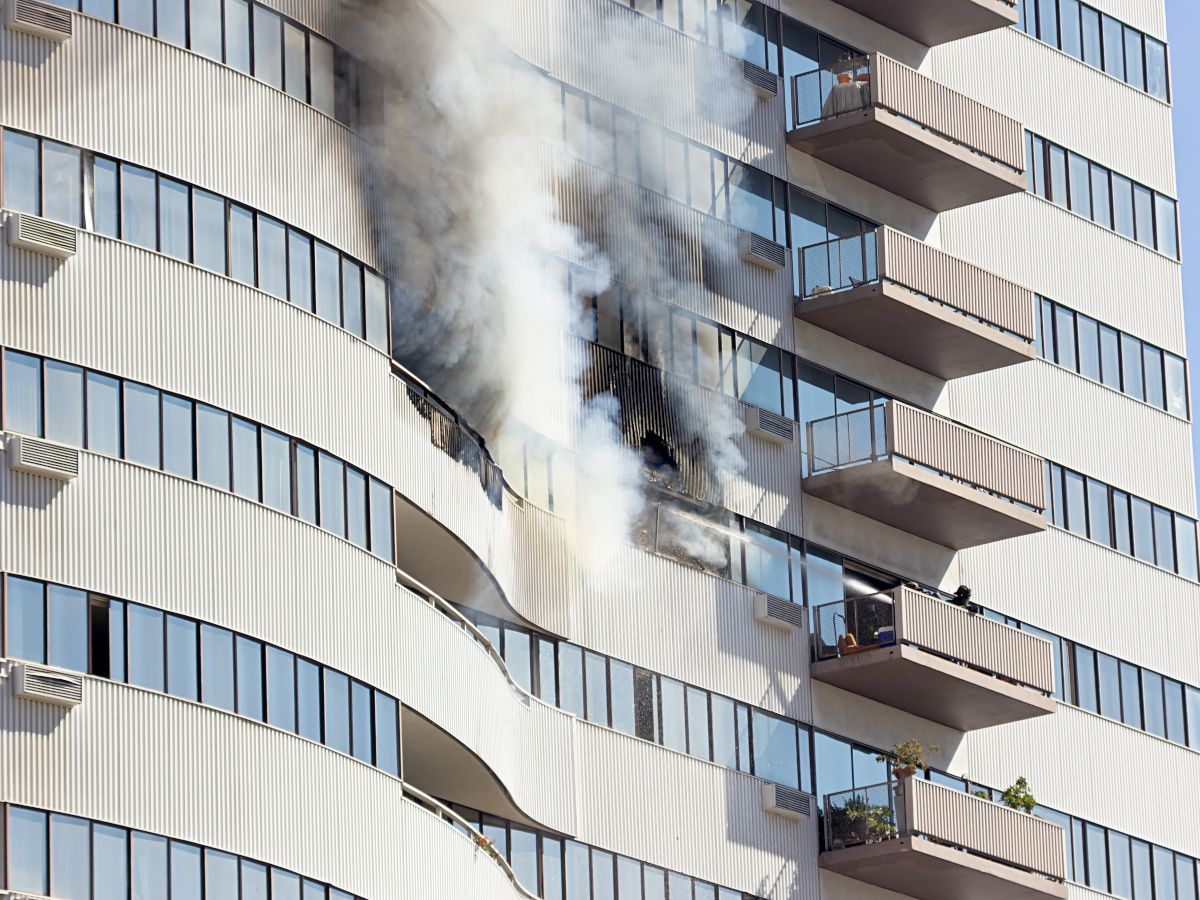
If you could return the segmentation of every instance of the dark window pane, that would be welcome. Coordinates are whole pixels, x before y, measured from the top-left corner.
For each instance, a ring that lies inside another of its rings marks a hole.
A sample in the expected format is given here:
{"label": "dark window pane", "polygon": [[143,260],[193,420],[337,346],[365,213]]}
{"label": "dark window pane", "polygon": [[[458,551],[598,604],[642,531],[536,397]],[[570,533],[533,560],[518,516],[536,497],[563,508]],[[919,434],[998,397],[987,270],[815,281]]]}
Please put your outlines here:
{"label": "dark window pane", "polygon": [[204,404],[196,404],[197,464],[197,476],[200,481],[225,489],[230,488],[230,427],[228,414]]}
{"label": "dark window pane", "polygon": [[83,435],[84,425],[83,416],[84,394],[82,370],[78,367],[55,361],[47,360],[44,367],[45,411],[44,434],[49,439],[79,447],[83,446]]}
{"label": "dark window pane", "polygon": [[346,489],[347,537],[353,543],[365,549],[368,547],[367,496],[367,477],[353,468],[346,467]]}
{"label": "dark window pane", "polygon": [[169,614],[166,621],[167,641],[167,690],[169,694],[199,701],[198,627],[196,622]]}
{"label": "dark window pane", "polygon": [[191,50],[220,62],[223,56],[221,0],[190,0],[190,18]]}
{"label": "dark window pane", "polygon": [[283,24],[283,47],[284,83],[287,93],[302,101],[308,101],[307,82],[306,38],[304,30],[286,20]]}
{"label": "dark window pane", "polygon": [[15,211],[37,215],[41,215],[40,192],[40,165],[38,139],[6,129],[3,133],[3,200],[4,206]]}
{"label": "dark window pane", "polygon": [[194,477],[193,442],[193,402],[165,393],[162,397],[163,438],[163,466],[164,470],[190,479]]}
{"label": "dark window pane", "polygon": [[1137,338],[1123,334],[1121,340],[1123,387],[1124,392],[1139,399],[1145,399],[1143,379],[1141,342]]}
{"label": "dark window pane", "polygon": [[93,900],[128,900],[128,874],[127,870],[128,848],[128,835],[125,829],[95,823],[92,827],[92,856],[94,864]]}
{"label": "dark window pane", "polygon": [[280,298],[288,298],[288,268],[285,226],[273,219],[260,215],[257,219],[258,239],[258,282],[261,289]]}
{"label": "dark window pane", "polygon": [[317,524],[317,474],[316,453],[310,448],[296,444],[295,449],[296,481],[296,515],[313,524]]}
{"label": "dark window pane", "polygon": [[340,324],[340,304],[339,253],[326,245],[318,242],[314,246],[316,298],[316,313],[334,324]]}
{"label": "dark window pane", "polygon": [[271,507],[286,513],[291,513],[291,448],[290,441],[286,436],[263,427],[260,431],[262,470],[262,501]]}
{"label": "dark window pane", "polygon": [[254,21],[254,73],[257,78],[277,88],[283,88],[281,19],[278,15],[265,7],[255,4],[253,9]]}
{"label": "dark window pane", "polygon": [[357,758],[368,763],[373,763],[372,731],[373,717],[371,705],[371,689],[355,680],[351,685],[351,746],[352,754]]}
{"label": "dark window pane", "polygon": [[1151,504],[1143,499],[1131,497],[1134,553],[1138,558],[1151,563],[1155,562],[1152,510]]}
{"label": "dark window pane", "polygon": [[344,464],[339,460],[323,452],[319,452],[320,493],[320,523],[321,527],[341,536],[345,536],[345,501]]}
{"label": "dark window pane", "polygon": [[44,589],[43,583],[9,576],[7,580],[7,621],[6,625],[7,651],[8,656],[40,663],[45,663],[46,621]]}
{"label": "dark window pane", "polygon": [[202,702],[231,711],[235,711],[234,664],[233,635],[227,630],[204,624],[201,627],[201,650]]}
{"label": "dark window pane", "polygon": [[349,680],[347,676],[326,668],[323,673],[324,693],[325,744],[344,753],[350,753],[350,729]]}
{"label": "dark window pane", "polygon": [[297,694],[298,702],[297,711],[298,731],[301,736],[318,742],[322,740],[321,683],[319,666],[305,660],[297,659]]}
{"label": "dark window pane", "polygon": [[164,615],[161,611],[130,603],[128,607],[128,660],[129,682],[135,685],[161,691],[165,688],[164,645]]}
{"label": "dark window pane", "polygon": [[288,731],[296,731],[296,700],[295,659],[292,654],[275,647],[267,646],[266,651],[267,706],[267,722]]}
{"label": "dark window pane", "polygon": [[117,166],[114,161],[98,157],[94,161],[93,167],[95,219],[95,228],[98,233],[111,237],[119,237],[119,212]]}
{"label": "dark window pane", "polygon": [[156,175],[151,171],[122,163],[120,168],[121,188],[121,206],[122,238],[129,242],[152,250],[157,249],[157,233]]}
{"label": "dark window pane", "polygon": [[218,196],[198,189],[193,192],[193,216],[196,264],[220,274],[227,274],[226,256],[226,241],[225,200]]}
{"label": "dark window pane", "polygon": [[370,479],[370,506],[371,552],[390,562],[393,560],[394,548],[392,522],[392,491],[387,485],[375,479]]}
{"label": "dark window pane", "polygon": [[342,305],[343,327],[360,338],[364,336],[363,328],[364,324],[362,268],[351,260],[342,258]]}
{"label": "dark window pane", "polygon": [[162,177],[159,182],[159,222],[161,251],[166,254],[185,261],[191,261],[191,219],[189,189],[186,185]]}
{"label": "dark window pane", "polygon": [[239,636],[236,640],[237,708],[240,714],[259,720],[263,720],[263,666],[262,645],[256,641]]}
{"label": "dark window pane", "polygon": [[159,392],[153,388],[130,382],[124,382],[124,459],[156,468],[160,467],[160,407]]}
{"label": "dark window pane", "polygon": [[382,278],[369,270],[365,270],[365,311],[366,317],[365,326],[366,340],[381,351],[387,352],[389,344],[388,329],[387,295],[386,284]]}
{"label": "dark window pane", "polygon": [[257,426],[235,416],[232,420],[232,437],[233,489],[235,493],[253,500],[259,500],[259,463],[258,430]]}
{"label": "dark window pane", "polygon": [[251,65],[250,40],[250,8],[248,0],[225,0],[226,64],[249,74]]}
{"label": "dark window pane", "polygon": [[308,311],[313,311],[312,241],[305,236],[289,228],[288,235],[289,297],[292,303]]}
{"label": "dark window pane", "polygon": [[77,227],[81,224],[82,203],[83,199],[81,158],[79,149],[51,141],[44,141],[42,146],[43,156],[43,216]]}
{"label": "dark window pane", "polygon": [[375,724],[376,766],[383,770],[399,777],[400,773],[400,763],[398,743],[398,705],[395,699],[376,691],[374,696],[375,708]]}
{"label": "dark window pane", "polygon": [[234,278],[247,284],[256,285],[256,246],[254,220],[254,213],[245,208],[231,204],[229,208],[229,239],[230,261],[229,274]]}

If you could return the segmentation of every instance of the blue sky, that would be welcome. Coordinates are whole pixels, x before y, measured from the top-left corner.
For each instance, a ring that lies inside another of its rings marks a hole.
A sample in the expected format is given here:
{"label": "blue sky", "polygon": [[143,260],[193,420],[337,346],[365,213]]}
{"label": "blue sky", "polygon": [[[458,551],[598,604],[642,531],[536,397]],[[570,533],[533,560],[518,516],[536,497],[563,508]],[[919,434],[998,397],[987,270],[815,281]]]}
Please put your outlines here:
{"label": "blue sky", "polygon": [[[1194,420],[1200,423],[1200,173],[1197,169],[1197,144],[1200,139],[1200,2],[1196,0],[1167,0],[1167,20],[1171,54],[1175,151],[1182,232],[1183,276],[1191,392]],[[1200,469],[1200,430],[1193,424],[1195,462]]]}

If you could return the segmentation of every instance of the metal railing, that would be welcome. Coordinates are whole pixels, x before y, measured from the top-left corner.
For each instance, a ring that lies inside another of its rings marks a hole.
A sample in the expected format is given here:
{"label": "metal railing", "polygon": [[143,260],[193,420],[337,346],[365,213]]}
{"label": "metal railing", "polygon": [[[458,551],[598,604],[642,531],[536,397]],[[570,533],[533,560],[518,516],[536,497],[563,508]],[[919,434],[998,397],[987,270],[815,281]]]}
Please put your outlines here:
{"label": "metal railing", "polygon": [[833,850],[909,836],[924,838],[1057,881],[1065,880],[1065,859],[1062,827],[1046,820],[943,785],[914,777],[827,795],[823,807],[826,848]]}
{"label": "metal railing", "polygon": [[1051,644],[1043,638],[969,611],[921,590],[901,586],[888,591],[824,604],[814,609],[814,651],[817,661],[850,655],[896,644],[907,644],[988,675],[1050,695],[1054,689],[1054,670]]}
{"label": "metal railing", "polygon": [[1044,460],[1040,457],[931,413],[894,400],[882,404],[812,421],[807,424],[807,444],[810,455],[810,472],[814,475],[845,467],[897,457],[970,487],[1039,512],[1045,511]]}
{"label": "metal railing", "polygon": [[817,297],[878,281],[880,277],[879,228],[862,234],[823,242],[796,249],[796,271],[799,282],[796,294],[802,298]]}
{"label": "metal railing", "polygon": [[792,76],[792,128],[796,129],[874,107],[886,110],[925,130],[1019,173],[1025,170],[1023,127],[1019,122],[930,78],[880,53],[872,53]]}

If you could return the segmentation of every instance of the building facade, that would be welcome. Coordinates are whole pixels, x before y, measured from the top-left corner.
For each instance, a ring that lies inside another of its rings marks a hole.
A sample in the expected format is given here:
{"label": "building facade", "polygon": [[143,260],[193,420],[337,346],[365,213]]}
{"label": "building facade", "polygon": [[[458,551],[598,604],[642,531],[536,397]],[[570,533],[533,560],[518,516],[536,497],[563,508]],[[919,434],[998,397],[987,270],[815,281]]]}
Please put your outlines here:
{"label": "building facade", "polygon": [[823,900],[1026,898],[1200,900],[1200,636],[1196,517],[1166,27],[1162,0],[436,0],[408,3],[259,0],[4,0],[0,84],[0,895],[65,900],[340,900],[430,897],[568,900]]}

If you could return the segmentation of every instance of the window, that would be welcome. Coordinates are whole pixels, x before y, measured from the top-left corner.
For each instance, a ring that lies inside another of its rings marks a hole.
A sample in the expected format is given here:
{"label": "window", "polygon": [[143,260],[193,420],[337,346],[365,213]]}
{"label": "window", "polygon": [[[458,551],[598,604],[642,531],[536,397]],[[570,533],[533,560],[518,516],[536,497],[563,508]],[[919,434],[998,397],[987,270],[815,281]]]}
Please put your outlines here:
{"label": "window", "polygon": [[350,729],[349,680],[346,676],[326,668],[323,673],[324,691],[324,702],[325,744],[346,754],[350,754]]}
{"label": "window", "polygon": [[268,293],[281,298],[288,298],[288,268],[285,226],[273,219],[260,215],[257,218],[259,286]]}
{"label": "window", "polygon": [[1125,65],[1123,41],[1123,27],[1121,22],[1109,16],[1103,15],[1103,31],[1104,71],[1121,80],[1125,79]]}
{"label": "window", "polygon": [[389,346],[387,296],[386,284],[380,276],[366,269],[365,273],[365,339],[379,350],[387,352]]}
{"label": "window", "polygon": [[283,89],[282,22],[280,16],[263,6],[255,4],[253,8],[254,14],[254,76],[276,88]]}
{"label": "window", "polygon": [[41,583],[9,576],[7,580],[7,620],[5,633],[7,638],[7,655],[29,661],[41,663],[45,662],[45,624],[44,591]]}
{"label": "window", "polygon": [[229,276],[253,286],[256,282],[256,258],[255,217],[253,212],[241,206],[229,204]]}
{"label": "window", "polygon": [[232,633],[224,629],[203,623],[200,630],[201,636],[201,682],[202,702],[233,712],[235,708],[234,654]]}
{"label": "window", "polygon": [[87,427],[87,448],[113,456],[120,456],[120,404],[118,383],[115,379],[89,372],[86,377]]}
{"label": "window", "polygon": [[1087,218],[1092,218],[1091,188],[1088,160],[1072,151],[1069,155],[1069,177],[1071,210]]}
{"label": "window", "polygon": [[296,667],[297,689],[297,715],[298,731],[301,736],[319,742],[323,740],[320,668],[307,660],[297,659]]}
{"label": "window", "polygon": [[193,440],[193,405],[190,401],[168,394],[163,394],[161,399],[162,405],[162,446],[164,470],[190,479],[194,477]]}
{"label": "window", "polygon": [[1135,237],[1134,222],[1133,195],[1133,184],[1129,179],[1112,172],[1111,178],[1114,219],[1114,228],[1118,233],[1130,238]]}
{"label": "window", "polygon": [[1049,146],[1050,199],[1062,206],[1068,206],[1067,171],[1067,154],[1064,148],[1051,144]]}
{"label": "window", "polygon": [[393,560],[394,547],[392,521],[392,512],[393,504],[392,491],[388,486],[373,478],[370,481],[370,507],[371,552],[390,562]]}
{"label": "window", "polygon": [[369,764],[373,764],[374,758],[372,736],[373,719],[372,706],[372,690],[358,681],[351,681],[351,752],[354,757]]}
{"label": "window", "polygon": [[119,204],[117,164],[113,161],[96,156],[94,163],[93,184],[95,215],[95,226],[97,233],[111,237],[119,237]]}
{"label": "window", "polygon": [[1176,210],[1176,203],[1160,194],[1154,194],[1157,243],[1157,247],[1160,252],[1172,258],[1179,259]]}
{"label": "window", "polygon": [[194,258],[197,265],[221,274],[226,274],[226,241],[225,200],[215,195],[198,189],[192,194],[192,207],[194,242]]}
{"label": "window", "polygon": [[1145,41],[1145,61],[1147,80],[1147,91],[1154,96],[1165,101],[1169,99],[1167,56],[1165,44],[1146,36]]}
{"label": "window", "polygon": [[129,242],[154,251],[158,247],[157,228],[156,175],[151,171],[122,163],[120,169],[121,238]]}
{"label": "window", "polygon": [[310,67],[310,89],[312,105],[321,112],[331,116],[335,114],[335,85],[334,48],[330,42],[314,34],[309,34]]}
{"label": "window", "polygon": [[316,453],[310,448],[297,444],[295,448],[296,484],[295,515],[312,524],[317,524],[317,470]]}
{"label": "window", "polygon": [[233,490],[240,495],[255,500],[259,500],[259,465],[260,453],[258,443],[258,428],[254,424],[233,416],[232,421],[232,444]]}
{"label": "window", "polygon": [[291,513],[291,445],[288,437],[263,427],[260,431],[261,459],[262,502],[271,507],[285,513]]}
{"label": "window", "polygon": [[238,713],[261,721],[264,715],[263,702],[263,666],[262,645],[251,639],[238,636],[235,643],[236,651],[236,696]]}
{"label": "window", "polygon": [[295,659],[292,654],[275,647],[268,647],[266,651],[266,704],[267,722],[288,731],[296,732],[296,692]]}
{"label": "window", "polygon": [[45,417],[45,437],[79,447],[83,445],[83,407],[84,403],[83,372],[78,367],[48,360],[44,365]]}
{"label": "window", "polygon": [[94,823],[92,829],[92,856],[94,869],[93,900],[128,900],[128,879],[127,870],[128,848],[128,833],[123,829]]}
{"label": "window", "polygon": [[1112,203],[1108,170],[1093,163],[1091,169],[1093,220],[1106,228],[1113,228],[1112,209]]}
{"label": "window", "polygon": [[164,651],[164,613],[138,605],[129,605],[128,610],[128,663],[129,683],[162,692],[165,688]]}
{"label": "window", "polygon": [[344,537],[346,533],[346,520],[344,464],[339,460],[323,452],[319,452],[319,463],[320,493],[319,499],[320,523],[322,528]]}
{"label": "window", "polygon": [[398,777],[400,776],[400,762],[398,742],[399,727],[398,704],[396,700],[376,691],[375,696],[375,718],[376,766],[385,771]]}
{"label": "window", "polygon": [[223,48],[221,0],[190,0],[190,19],[191,49],[200,54],[219,62],[223,59]]}
{"label": "window", "polygon": [[159,181],[159,227],[161,252],[181,260],[191,261],[191,226],[190,193],[188,186],[162,177]]}
{"label": "window", "polygon": [[199,700],[199,663],[198,648],[199,640],[197,623],[174,615],[168,615],[166,619],[167,653],[167,693],[193,700]]}
{"label": "window", "polygon": [[81,154],[78,149],[51,141],[42,141],[43,165],[43,215],[47,218],[56,220],[77,227],[81,224],[82,172]]}
{"label": "window", "polygon": [[327,245],[317,242],[315,248],[316,313],[334,324],[340,324],[340,282],[339,271],[340,263],[338,253]]}
{"label": "window", "polygon": [[797,730],[794,723],[755,709],[752,713],[752,740],[754,751],[754,775],[793,788],[800,788],[798,764]]}
{"label": "window", "polygon": [[196,422],[196,435],[197,477],[202,482],[224,489],[230,489],[230,435],[229,414],[203,404],[196,404],[195,410]]}
{"label": "window", "polygon": [[283,25],[283,45],[284,87],[287,93],[303,102],[308,100],[307,43],[306,32],[295,24],[285,21]]}
{"label": "window", "polygon": [[288,281],[289,297],[292,303],[310,312],[314,310],[313,299],[312,240],[292,229],[288,229],[288,264],[289,268]]}
{"label": "window", "polygon": [[3,144],[3,205],[13,210],[34,215],[42,215],[39,189],[41,182],[38,138],[5,129]]}

